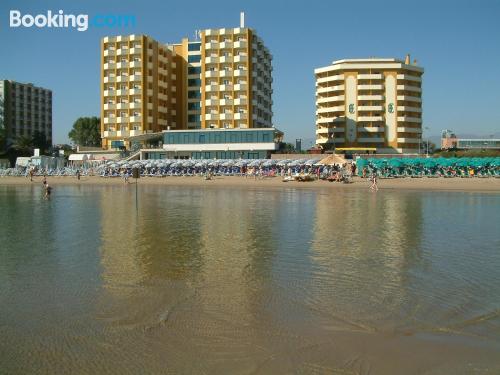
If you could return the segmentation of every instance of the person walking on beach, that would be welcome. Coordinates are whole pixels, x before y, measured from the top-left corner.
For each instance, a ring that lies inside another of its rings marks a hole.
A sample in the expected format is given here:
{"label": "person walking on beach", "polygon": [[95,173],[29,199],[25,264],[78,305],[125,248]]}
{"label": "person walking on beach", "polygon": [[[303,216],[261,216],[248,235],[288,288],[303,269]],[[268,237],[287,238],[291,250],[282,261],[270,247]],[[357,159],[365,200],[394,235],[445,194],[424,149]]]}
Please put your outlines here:
{"label": "person walking on beach", "polygon": [[30,168],[29,173],[30,178],[30,182],[34,181],[33,180],[34,171],[33,168]]}
{"label": "person walking on beach", "polygon": [[43,186],[45,187],[47,183],[47,178],[45,174],[44,175],[42,182]]}
{"label": "person walking on beach", "polygon": [[373,191],[378,191],[377,179],[377,175],[374,173],[373,173],[370,180],[371,182],[370,190],[371,189]]}
{"label": "person walking on beach", "polygon": [[81,170],[77,169],[76,174],[77,180],[80,180],[81,174],[80,175],[80,171]]}

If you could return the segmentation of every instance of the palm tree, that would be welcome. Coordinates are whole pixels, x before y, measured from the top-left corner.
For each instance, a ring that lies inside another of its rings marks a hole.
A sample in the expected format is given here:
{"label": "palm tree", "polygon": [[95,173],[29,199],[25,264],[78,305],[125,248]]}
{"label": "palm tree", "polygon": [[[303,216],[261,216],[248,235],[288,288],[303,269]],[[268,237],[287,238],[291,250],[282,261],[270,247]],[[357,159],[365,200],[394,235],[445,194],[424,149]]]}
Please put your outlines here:
{"label": "palm tree", "polygon": [[33,152],[33,142],[31,137],[21,135],[17,137],[16,138],[12,147],[17,151],[22,154],[31,155]]}

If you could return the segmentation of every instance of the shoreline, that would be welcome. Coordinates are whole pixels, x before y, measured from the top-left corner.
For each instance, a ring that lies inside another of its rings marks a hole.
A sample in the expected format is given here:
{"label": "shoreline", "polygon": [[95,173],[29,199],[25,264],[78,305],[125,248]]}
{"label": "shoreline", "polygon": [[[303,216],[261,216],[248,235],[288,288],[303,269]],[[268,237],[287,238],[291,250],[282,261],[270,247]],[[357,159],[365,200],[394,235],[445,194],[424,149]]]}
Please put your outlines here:
{"label": "shoreline", "polygon": [[[205,187],[237,187],[270,188],[337,189],[343,190],[362,189],[369,190],[369,181],[355,176],[353,183],[347,184],[320,180],[308,182],[282,182],[281,177],[259,179],[247,178],[239,176],[226,176],[216,177],[211,180],[206,180],[202,177],[143,177],[138,180],[139,185],[151,185]],[[422,178],[378,179],[378,190],[431,191],[500,193],[500,179],[496,178]],[[46,178],[50,186],[122,186],[127,185],[122,178],[105,178],[97,176],[84,176],[79,180],[73,176],[64,176],[60,177],[50,176]],[[28,177],[0,177],[0,186],[25,186],[41,184],[43,177],[36,176],[31,183]],[[128,183],[134,185],[135,181],[131,178]]]}

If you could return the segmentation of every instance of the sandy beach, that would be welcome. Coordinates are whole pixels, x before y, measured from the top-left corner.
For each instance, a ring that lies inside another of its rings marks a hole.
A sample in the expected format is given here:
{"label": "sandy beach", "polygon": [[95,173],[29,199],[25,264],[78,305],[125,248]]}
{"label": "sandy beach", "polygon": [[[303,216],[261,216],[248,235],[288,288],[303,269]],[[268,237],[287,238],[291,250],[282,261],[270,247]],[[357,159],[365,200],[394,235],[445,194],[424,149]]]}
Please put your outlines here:
{"label": "sandy beach", "polygon": [[[257,179],[233,176],[217,177],[209,181],[201,177],[142,177],[137,182],[142,185],[225,187],[277,188],[332,189],[369,189],[369,182],[357,176],[351,184],[324,181],[300,182],[283,182],[280,177]],[[379,179],[378,184],[379,190],[415,190],[438,191],[481,192],[500,193],[500,179],[494,178],[403,178],[399,179]],[[48,177],[47,179],[50,185],[92,185],[101,186],[124,185],[124,180],[120,178],[105,178],[94,176],[84,176],[78,181],[76,177]],[[43,177],[34,177],[33,182],[24,177],[0,177],[0,185],[27,185],[41,183]],[[134,180],[130,179],[130,184],[135,184]]]}

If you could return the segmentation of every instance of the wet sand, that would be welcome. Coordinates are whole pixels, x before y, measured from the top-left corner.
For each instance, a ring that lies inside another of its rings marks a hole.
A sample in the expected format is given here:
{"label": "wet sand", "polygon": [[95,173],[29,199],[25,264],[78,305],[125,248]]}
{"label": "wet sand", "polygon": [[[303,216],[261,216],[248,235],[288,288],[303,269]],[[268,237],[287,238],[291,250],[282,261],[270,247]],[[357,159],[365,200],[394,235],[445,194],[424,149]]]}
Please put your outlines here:
{"label": "wet sand", "polygon": [[[356,176],[351,184],[324,181],[300,182],[283,182],[281,177],[258,179],[235,176],[228,176],[224,177],[216,177],[211,180],[206,180],[201,177],[143,177],[138,180],[138,184],[145,185],[220,187],[282,188],[299,188],[314,189],[318,188],[333,189],[369,189],[370,183],[365,179]],[[379,190],[411,190],[444,191],[475,192],[500,193],[500,178],[419,178],[379,179],[378,184]],[[106,178],[95,176],[83,176],[80,181],[73,177],[47,177],[49,185],[125,185],[123,178]],[[31,183],[28,177],[0,177],[0,185],[27,185],[41,183],[43,177],[35,177]],[[136,180],[130,179],[128,184],[134,184]]]}

